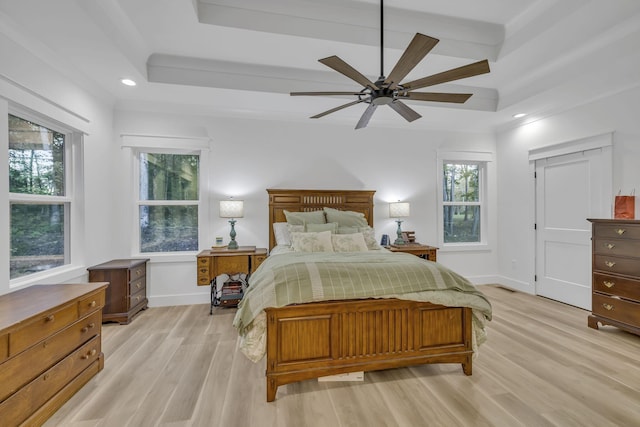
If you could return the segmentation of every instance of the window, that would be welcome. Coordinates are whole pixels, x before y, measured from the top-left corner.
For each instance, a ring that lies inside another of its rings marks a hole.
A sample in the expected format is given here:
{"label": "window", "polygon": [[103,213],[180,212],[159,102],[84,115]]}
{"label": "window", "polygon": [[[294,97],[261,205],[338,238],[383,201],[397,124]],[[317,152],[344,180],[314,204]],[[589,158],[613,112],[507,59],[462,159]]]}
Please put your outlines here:
{"label": "window", "polygon": [[490,155],[485,153],[457,153],[447,153],[439,157],[440,175],[439,180],[441,191],[439,206],[440,241],[443,247],[476,248],[480,245],[487,245],[487,227],[486,178]]}
{"label": "window", "polygon": [[14,279],[70,263],[69,242],[70,234],[69,219],[72,200],[68,183],[69,171],[67,134],[11,114],[8,116],[9,142],[9,193],[10,215],[10,278]]}
{"label": "window", "polygon": [[139,180],[138,203],[137,201],[139,228],[139,249],[141,253],[194,251],[198,250],[199,180],[200,155],[191,153],[182,154],[147,152],[140,151],[138,155]]}
{"label": "window", "polygon": [[446,162],[443,166],[443,243],[472,243],[479,243],[481,239],[481,225],[480,218],[481,214],[480,193],[480,165],[472,163],[452,163]]}

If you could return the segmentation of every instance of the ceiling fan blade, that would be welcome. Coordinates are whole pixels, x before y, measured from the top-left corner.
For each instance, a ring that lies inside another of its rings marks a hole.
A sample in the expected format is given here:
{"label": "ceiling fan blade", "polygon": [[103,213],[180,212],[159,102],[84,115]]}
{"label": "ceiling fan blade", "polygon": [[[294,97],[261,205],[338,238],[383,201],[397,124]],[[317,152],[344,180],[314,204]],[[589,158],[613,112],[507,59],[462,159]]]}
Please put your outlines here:
{"label": "ceiling fan blade", "polygon": [[397,96],[400,98],[413,100],[420,101],[442,102],[455,103],[464,103],[474,94],[446,93],[424,92],[407,92],[406,95],[402,94],[402,93]]}
{"label": "ceiling fan blade", "polygon": [[364,99],[360,99],[334,108],[318,114],[311,117],[309,118],[320,118],[327,115],[340,110],[346,108],[350,106],[355,105],[364,101]]}
{"label": "ceiling fan blade", "polygon": [[380,89],[364,75],[363,75],[348,64],[338,57],[334,55],[320,60],[318,61],[329,67],[362,85],[362,86],[371,88],[375,90]]}
{"label": "ceiling fan blade", "polygon": [[359,129],[363,128],[367,126],[369,121],[377,107],[377,105],[372,103],[371,102],[361,117],[356,126],[355,129]]}
{"label": "ceiling fan blade", "polygon": [[389,89],[393,90],[406,75],[432,50],[439,41],[440,40],[418,33],[417,32],[389,75],[385,80],[384,83],[389,85]]}
{"label": "ceiling fan blade", "polygon": [[342,92],[338,91],[336,92],[291,92],[290,95],[293,96],[322,96],[345,95],[353,95],[357,96],[360,95],[364,95],[364,93],[360,92]]}
{"label": "ceiling fan blade", "polygon": [[429,76],[403,84],[402,87],[406,90],[413,90],[429,86],[461,79],[490,72],[489,64],[487,60],[483,60],[478,62],[470,64]]}
{"label": "ceiling fan blade", "polygon": [[412,109],[405,104],[398,100],[397,100],[387,104],[409,122],[411,122],[422,117],[422,116]]}

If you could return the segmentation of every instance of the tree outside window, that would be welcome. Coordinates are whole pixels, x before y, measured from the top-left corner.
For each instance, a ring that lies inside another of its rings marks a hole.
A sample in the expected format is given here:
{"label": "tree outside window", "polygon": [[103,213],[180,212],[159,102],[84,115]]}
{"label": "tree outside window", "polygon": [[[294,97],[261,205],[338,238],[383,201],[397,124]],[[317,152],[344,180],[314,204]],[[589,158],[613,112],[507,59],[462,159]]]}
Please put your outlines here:
{"label": "tree outside window", "polygon": [[481,176],[482,164],[475,162],[443,162],[443,190],[443,243],[481,243],[481,223],[480,218],[481,210]]}
{"label": "tree outside window", "polygon": [[63,265],[69,263],[68,246],[69,231],[67,223],[70,201],[67,194],[65,180],[66,167],[65,154],[65,134],[13,115],[9,115],[9,180],[10,202],[10,278],[12,279]]}
{"label": "tree outside window", "polygon": [[170,252],[193,251],[198,249],[199,170],[199,154],[176,154],[140,152],[139,157],[139,189],[138,212],[140,232],[140,252],[144,253],[155,252]]}

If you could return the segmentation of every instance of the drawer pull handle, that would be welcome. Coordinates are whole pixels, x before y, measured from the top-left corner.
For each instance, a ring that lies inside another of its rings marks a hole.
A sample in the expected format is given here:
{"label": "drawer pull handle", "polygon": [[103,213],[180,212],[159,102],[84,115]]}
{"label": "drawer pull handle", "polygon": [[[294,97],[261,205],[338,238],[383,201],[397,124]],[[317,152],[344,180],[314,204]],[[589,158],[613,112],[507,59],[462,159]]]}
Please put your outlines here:
{"label": "drawer pull handle", "polygon": [[93,356],[97,353],[97,351],[96,349],[92,349],[91,351],[81,356],[81,359],[85,360]]}
{"label": "drawer pull handle", "polygon": [[627,231],[624,229],[617,229],[616,232],[618,235],[621,235],[625,233]]}
{"label": "drawer pull handle", "polygon": [[610,304],[604,303],[602,305],[606,310],[610,311],[614,309],[614,306]]}
{"label": "drawer pull handle", "polygon": [[605,261],[605,265],[610,268],[612,268],[617,263],[610,261]]}
{"label": "drawer pull handle", "polygon": [[136,299],[137,303],[138,302],[143,298],[141,296],[137,296]]}
{"label": "drawer pull handle", "polygon": [[139,289],[141,289],[141,284],[140,283],[136,283],[136,287]]}
{"label": "drawer pull handle", "polygon": [[45,319],[46,322],[53,322],[55,320],[55,316],[52,314],[48,316]]}
{"label": "drawer pull handle", "polygon": [[90,323],[90,324],[82,328],[81,331],[82,333],[86,333],[89,329],[91,329],[95,327],[95,323]]}
{"label": "drawer pull handle", "polygon": [[608,243],[610,244],[606,244],[606,247],[611,250],[612,249],[615,247],[615,244],[614,244]]}
{"label": "drawer pull handle", "polygon": [[612,288],[615,284],[615,282],[605,281],[604,280],[603,285],[606,286],[608,288]]}
{"label": "drawer pull handle", "polygon": [[43,379],[44,380],[46,381],[47,380],[50,378],[50,374],[49,373],[45,373],[47,374],[44,374]]}
{"label": "drawer pull handle", "polygon": [[88,305],[90,305],[88,306],[92,308],[96,306],[97,304],[95,300],[91,301]]}

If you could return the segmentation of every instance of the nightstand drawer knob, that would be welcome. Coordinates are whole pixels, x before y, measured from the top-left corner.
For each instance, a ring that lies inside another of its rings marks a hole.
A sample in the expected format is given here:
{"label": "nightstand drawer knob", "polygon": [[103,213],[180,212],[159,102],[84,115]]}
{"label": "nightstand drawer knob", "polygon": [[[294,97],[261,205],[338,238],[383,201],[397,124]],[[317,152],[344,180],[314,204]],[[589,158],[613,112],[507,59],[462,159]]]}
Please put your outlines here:
{"label": "nightstand drawer knob", "polygon": [[615,282],[605,281],[604,280],[603,285],[606,286],[608,288],[612,288],[615,284]]}
{"label": "nightstand drawer knob", "polygon": [[52,314],[48,316],[45,319],[46,322],[53,322],[55,320],[55,316]]}
{"label": "nightstand drawer knob", "polygon": [[607,267],[611,268],[615,266],[617,264],[614,262],[610,261],[606,261],[605,264]]}
{"label": "nightstand drawer knob", "polygon": [[89,307],[93,308],[94,307],[97,305],[96,301],[94,300],[89,303]]}
{"label": "nightstand drawer knob", "polygon": [[606,310],[610,311],[614,309],[614,306],[610,304],[604,303],[602,305]]}
{"label": "nightstand drawer knob", "polygon": [[618,235],[621,235],[625,233],[627,231],[624,229],[617,229],[616,232]]}
{"label": "nightstand drawer knob", "polygon": [[615,246],[615,244],[612,244],[610,243],[605,245],[607,249],[608,248],[610,250],[614,248]]}

